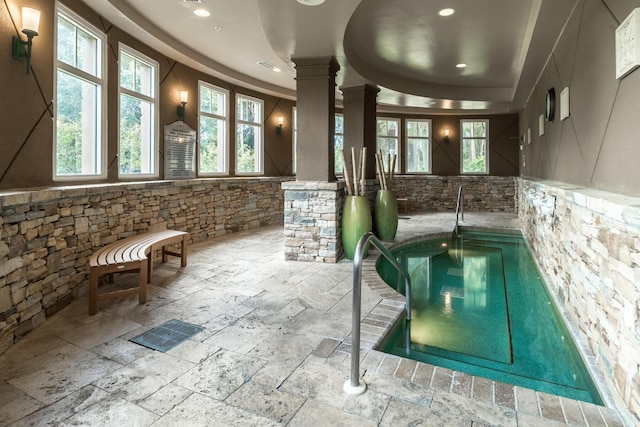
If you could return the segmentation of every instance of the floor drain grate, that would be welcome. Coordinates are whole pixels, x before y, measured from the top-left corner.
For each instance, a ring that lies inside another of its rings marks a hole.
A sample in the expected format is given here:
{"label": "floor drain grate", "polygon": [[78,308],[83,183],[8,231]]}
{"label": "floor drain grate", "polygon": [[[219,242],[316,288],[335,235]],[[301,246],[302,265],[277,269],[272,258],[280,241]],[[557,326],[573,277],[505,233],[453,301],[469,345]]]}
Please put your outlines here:
{"label": "floor drain grate", "polygon": [[173,319],[175,320],[170,320],[139,335],[130,339],[130,341],[161,352],[167,352],[179,344],[200,332],[206,328],[200,326]]}

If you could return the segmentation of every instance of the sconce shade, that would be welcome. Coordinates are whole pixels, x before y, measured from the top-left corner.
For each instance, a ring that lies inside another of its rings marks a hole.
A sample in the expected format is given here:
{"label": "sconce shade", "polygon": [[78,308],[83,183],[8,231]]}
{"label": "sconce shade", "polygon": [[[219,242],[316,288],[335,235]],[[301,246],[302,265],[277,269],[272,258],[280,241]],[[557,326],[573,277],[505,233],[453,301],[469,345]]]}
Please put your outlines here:
{"label": "sconce shade", "polygon": [[278,119],[278,125],[281,126],[284,124],[284,118],[283,116],[279,116]]}
{"label": "sconce shade", "polygon": [[179,90],[180,103],[185,104],[188,102],[188,91],[182,90],[180,92]]}
{"label": "sconce shade", "polygon": [[38,36],[38,32],[40,17],[40,11],[32,8],[24,7],[22,9],[22,31],[27,37],[27,41],[23,41],[20,37],[13,36],[13,57],[20,61],[24,61],[26,58],[26,74],[30,74],[31,63],[32,43],[33,37]]}
{"label": "sconce shade", "polygon": [[32,8],[26,7],[22,7],[22,33],[33,36],[37,36],[38,32],[40,17],[40,11]]}
{"label": "sconce shade", "polygon": [[447,138],[449,135],[450,129],[446,128],[448,129],[444,129],[444,133]]}

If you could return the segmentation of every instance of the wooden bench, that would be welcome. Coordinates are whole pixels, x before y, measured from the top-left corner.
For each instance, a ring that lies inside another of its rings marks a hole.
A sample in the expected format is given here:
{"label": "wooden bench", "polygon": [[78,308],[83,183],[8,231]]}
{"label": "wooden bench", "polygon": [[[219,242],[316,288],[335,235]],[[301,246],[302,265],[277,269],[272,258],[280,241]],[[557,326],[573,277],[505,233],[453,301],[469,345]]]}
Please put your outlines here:
{"label": "wooden bench", "polygon": [[[151,281],[151,275],[153,264],[153,252],[158,249],[162,249],[162,263],[166,262],[168,255],[181,257],[181,267],[185,267],[187,263],[187,240],[188,233],[182,231],[162,229],[155,230],[122,239],[104,246],[97,250],[90,259],[89,315],[95,315],[98,310],[98,302],[102,300],[138,294],[140,305],[146,303],[146,284]],[[139,286],[132,288],[102,293],[98,294],[98,276],[107,275],[107,282],[113,281],[113,273],[125,272],[139,270]],[[177,243],[181,244],[180,252],[173,252],[166,250],[165,246]]]}
{"label": "wooden bench", "polygon": [[398,197],[397,202],[399,209],[401,206],[403,213],[403,214],[407,214],[408,210],[408,199],[406,198],[399,198]]}

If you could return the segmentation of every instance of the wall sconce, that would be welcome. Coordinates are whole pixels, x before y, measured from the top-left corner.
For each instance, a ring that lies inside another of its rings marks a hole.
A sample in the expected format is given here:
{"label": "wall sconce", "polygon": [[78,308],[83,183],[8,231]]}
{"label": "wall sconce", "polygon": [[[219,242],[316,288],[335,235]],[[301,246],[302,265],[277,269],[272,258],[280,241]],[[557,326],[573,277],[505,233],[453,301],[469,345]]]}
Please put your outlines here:
{"label": "wall sconce", "polygon": [[22,31],[27,37],[27,41],[23,41],[19,37],[13,36],[13,57],[22,62],[26,57],[26,74],[30,74],[31,61],[32,41],[33,37],[38,36],[38,31],[40,16],[40,11],[32,8],[22,7]]}
{"label": "wall sconce", "polygon": [[177,106],[177,114],[180,119],[184,119],[185,113],[185,107],[187,103],[188,99],[188,91],[182,90],[180,91],[179,92],[179,96],[181,105]]}
{"label": "wall sconce", "polygon": [[284,123],[284,118],[283,116],[279,116],[277,120],[278,124],[278,125],[276,128],[276,134],[279,135],[282,133],[282,127]]}
{"label": "wall sconce", "polygon": [[449,143],[449,137],[450,129],[446,128],[448,129],[444,129],[444,134],[445,134],[444,138],[444,142],[447,143]]}

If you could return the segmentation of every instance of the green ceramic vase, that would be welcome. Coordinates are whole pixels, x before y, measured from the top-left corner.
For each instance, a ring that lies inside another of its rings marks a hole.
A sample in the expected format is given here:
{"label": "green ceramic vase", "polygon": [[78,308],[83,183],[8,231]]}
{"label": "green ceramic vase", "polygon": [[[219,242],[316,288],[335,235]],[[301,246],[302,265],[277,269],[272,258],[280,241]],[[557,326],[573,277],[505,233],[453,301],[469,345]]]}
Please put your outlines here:
{"label": "green ceramic vase", "polygon": [[376,196],[374,208],[375,228],[375,233],[378,238],[386,241],[393,240],[397,231],[398,221],[398,209],[397,200],[392,190],[378,190]]}
{"label": "green ceramic vase", "polygon": [[[342,217],[342,238],[343,248],[346,258],[353,260],[357,244],[362,235],[368,232],[372,231],[372,223],[371,212],[368,199],[364,196],[347,196],[344,201]],[[366,257],[366,249],[364,255]]]}

